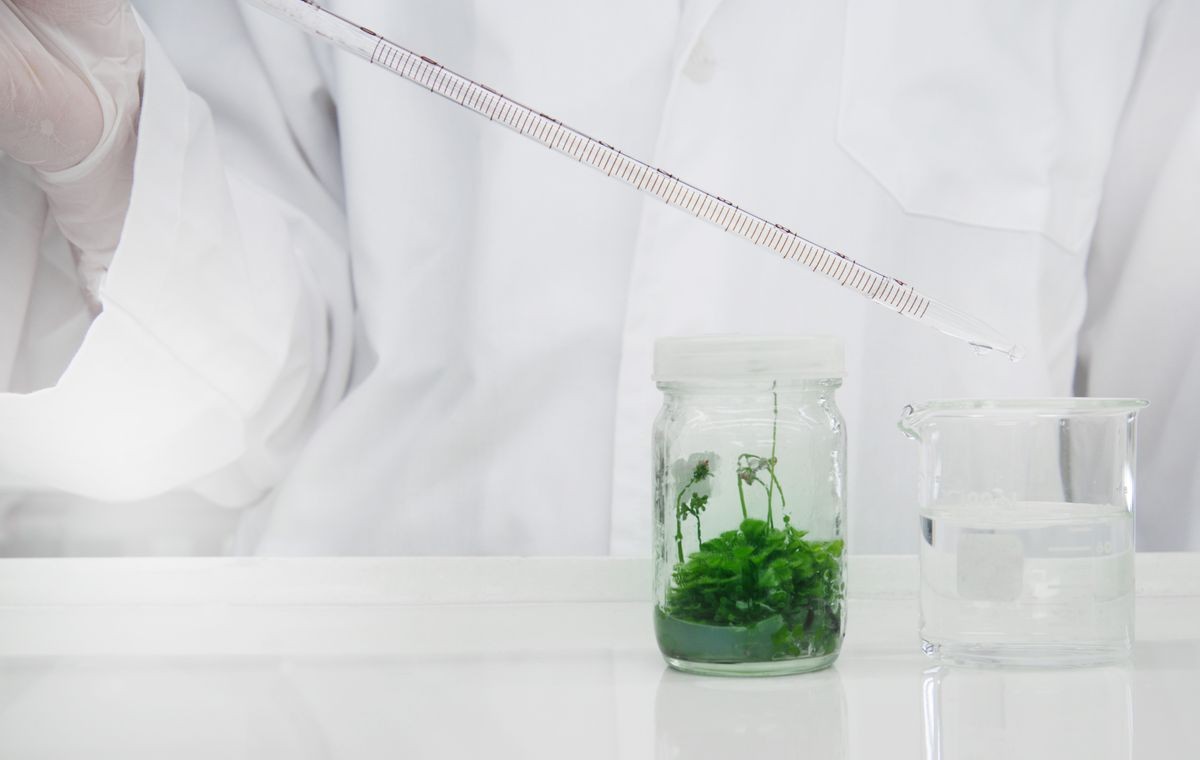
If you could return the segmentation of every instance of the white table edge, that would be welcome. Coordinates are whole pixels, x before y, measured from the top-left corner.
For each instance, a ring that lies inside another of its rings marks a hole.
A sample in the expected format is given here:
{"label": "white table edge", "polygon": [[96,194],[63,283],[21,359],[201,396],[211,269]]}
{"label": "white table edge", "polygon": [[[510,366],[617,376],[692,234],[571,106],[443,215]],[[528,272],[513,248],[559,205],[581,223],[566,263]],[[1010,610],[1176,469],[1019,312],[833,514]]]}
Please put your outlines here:
{"label": "white table edge", "polygon": [[[590,602],[638,602],[650,599],[652,570],[649,559],[622,557],[332,557],[324,558],[49,558],[0,560],[0,606],[207,604],[297,605],[357,604],[370,605]],[[909,555],[849,555],[847,577],[850,598],[902,598],[915,596],[918,578],[917,557]],[[1136,559],[1136,588],[1139,596],[1200,596],[1200,553],[1140,553]]]}

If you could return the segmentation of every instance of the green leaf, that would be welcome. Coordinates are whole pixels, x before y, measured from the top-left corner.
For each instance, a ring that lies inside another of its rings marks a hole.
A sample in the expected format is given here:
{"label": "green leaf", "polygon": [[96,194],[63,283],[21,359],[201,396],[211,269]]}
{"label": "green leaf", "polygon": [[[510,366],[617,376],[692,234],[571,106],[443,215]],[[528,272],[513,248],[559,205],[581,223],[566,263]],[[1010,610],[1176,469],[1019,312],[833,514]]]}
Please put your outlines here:
{"label": "green leaf", "polygon": [[[776,618],[783,622],[770,632],[771,658],[802,656],[836,651],[841,637],[841,610],[843,587],[841,564],[843,541],[805,541],[803,532],[786,525],[776,530],[761,520],[747,518],[735,531],[729,531],[709,540],[672,570],[672,581],[662,613],[672,620],[706,626],[727,627],[744,631]],[[759,647],[755,649],[755,658],[763,655]]]}

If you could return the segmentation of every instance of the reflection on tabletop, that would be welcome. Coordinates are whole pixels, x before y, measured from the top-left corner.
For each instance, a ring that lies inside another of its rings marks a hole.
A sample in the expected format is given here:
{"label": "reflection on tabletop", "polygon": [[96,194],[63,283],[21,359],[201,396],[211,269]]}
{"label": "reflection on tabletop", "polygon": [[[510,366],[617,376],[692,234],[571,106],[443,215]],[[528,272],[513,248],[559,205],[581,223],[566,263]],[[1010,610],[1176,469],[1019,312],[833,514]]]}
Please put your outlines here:
{"label": "reflection on tabletop", "polygon": [[939,667],[919,652],[913,599],[852,600],[846,649],[833,668],[805,675],[749,679],[692,676],[667,669],[656,649],[647,603],[280,605],[205,603],[189,605],[0,605],[0,758],[157,760],[299,758],[647,759],[928,760],[1131,760],[1135,758],[1200,758],[1200,644],[1195,635],[1200,606],[1191,596],[1140,599],[1138,644],[1126,666],[1061,670],[994,670]]}
{"label": "reflection on tabletop", "polygon": [[936,667],[925,672],[924,685],[925,745],[927,760],[1022,758],[1028,760],[1080,757],[1095,760],[1129,760],[1132,756],[1133,711],[1130,672],[1124,667],[1048,671],[1022,670],[1011,671]]}
{"label": "reflection on tabletop", "polygon": [[835,668],[799,676],[759,679],[698,677],[670,670],[664,672],[658,686],[655,705],[656,760],[703,757],[730,758],[790,757],[789,751],[803,757],[839,760],[847,757],[847,737],[846,702],[841,679]]}

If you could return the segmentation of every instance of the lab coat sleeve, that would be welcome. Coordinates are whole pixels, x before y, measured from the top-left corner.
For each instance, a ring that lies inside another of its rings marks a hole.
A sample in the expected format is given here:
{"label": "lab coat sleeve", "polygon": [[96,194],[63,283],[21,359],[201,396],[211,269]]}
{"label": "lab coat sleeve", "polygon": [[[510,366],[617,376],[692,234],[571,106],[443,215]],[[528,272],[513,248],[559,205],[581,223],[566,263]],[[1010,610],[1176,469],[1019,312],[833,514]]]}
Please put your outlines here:
{"label": "lab coat sleeve", "polygon": [[222,505],[237,506],[252,502],[274,484],[330,399],[339,395],[329,389],[342,379],[328,376],[330,312],[308,264],[323,257],[346,258],[343,247],[306,216],[223,165],[207,105],[188,90],[152,35],[147,32],[143,101],[131,201],[121,240],[100,293],[102,309],[57,383],[32,393],[0,393],[0,486],[64,491],[100,500],[138,500],[176,489],[193,490]]}
{"label": "lab coat sleeve", "polygon": [[1080,390],[1091,396],[1140,397],[1152,402],[1139,418],[1139,456],[1137,476],[1138,544],[1139,550],[1200,550],[1200,392],[1200,298],[1196,297],[1200,276],[1200,122],[1200,55],[1193,42],[1200,29],[1200,8],[1194,3],[1164,3],[1149,41],[1138,85],[1132,97],[1110,170],[1107,195],[1089,259],[1089,310],[1080,338]]}

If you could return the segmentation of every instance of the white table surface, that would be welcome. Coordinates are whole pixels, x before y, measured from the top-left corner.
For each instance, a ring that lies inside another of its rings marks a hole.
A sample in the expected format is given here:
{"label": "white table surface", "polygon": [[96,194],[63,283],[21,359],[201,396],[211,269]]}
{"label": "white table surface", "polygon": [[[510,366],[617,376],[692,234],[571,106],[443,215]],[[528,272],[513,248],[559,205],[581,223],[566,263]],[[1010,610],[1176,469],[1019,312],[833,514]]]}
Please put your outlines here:
{"label": "white table surface", "polygon": [[1011,672],[938,668],[917,647],[914,558],[851,558],[848,637],[835,668],[816,674],[751,680],[692,677],[666,669],[654,645],[647,588],[647,562],[620,559],[0,560],[0,758],[255,758],[1023,758],[1200,758],[1200,555],[1143,555],[1139,557],[1136,654],[1126,666],[1069,671]]}

